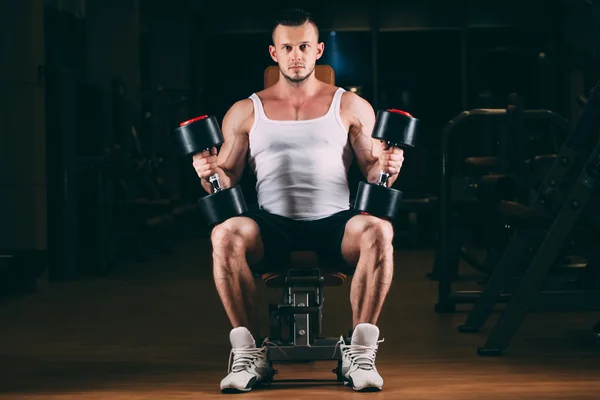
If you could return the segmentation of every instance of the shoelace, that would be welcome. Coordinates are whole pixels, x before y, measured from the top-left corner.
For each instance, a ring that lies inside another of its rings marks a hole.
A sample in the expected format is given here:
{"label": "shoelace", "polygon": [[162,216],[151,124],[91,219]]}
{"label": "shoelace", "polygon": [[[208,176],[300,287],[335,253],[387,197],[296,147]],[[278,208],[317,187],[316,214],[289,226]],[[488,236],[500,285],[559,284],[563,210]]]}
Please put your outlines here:
{"label": "shoelace", "polygon": [[[244,347],[231,350],[228,365],[228,372],[239,372],[245,370],[254,362],[258,359],[261,359],[267,363],[266,347],[270,345],[277,347],[287,358],[287,354],[276,344],[271,342],[266,337],[261,348]],[[275,369],[274,371],[275,375],[277,372]]]}
{"label": "shoelace", "polygon": [[240,372],[247,369],[251,364],[256,362],[257,359],[261,359],[266,362],[266,355],[265,346],[259,348],[245,347],[233,349],[230,352],[228,367],[228,372]]}
{"label": "shoelace", "polygon": [[385,341],[385,339],[378,340],[376,345],[369,346],[353,344],[346,345],[342,336],[337,343],[334,352],[334,356],[338,346],[340,347],[341,351],[346,353],[352,362],[357,364],[360,369],[367,370],[372,370],[374,367],[376,354],[378,349],[378,344]]}

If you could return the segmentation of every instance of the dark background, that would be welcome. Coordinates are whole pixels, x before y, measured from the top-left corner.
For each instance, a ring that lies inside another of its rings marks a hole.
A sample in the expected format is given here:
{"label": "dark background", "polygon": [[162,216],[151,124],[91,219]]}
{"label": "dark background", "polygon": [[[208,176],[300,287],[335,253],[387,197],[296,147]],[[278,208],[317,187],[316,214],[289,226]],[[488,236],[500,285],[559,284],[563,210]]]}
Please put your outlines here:
{"label": "dark background", "polygon": [[[272,16],[279,9],[297,4],[270,1],[235,3],[192,0],[46,0],[2,1],[0,16],[2,30],[0,174],[0,248],[49,259],[53,280],[81,275],[83,258],[88,266],[105,252],[97,247],[104,228],[116,232],[122,215],[101,207],[103,191],[110,189],[111,205],[146,196],[145,188],[129,176],[122,177],[130,170],[113,166],[99,173],[98,159],[116,144],[129,151],[135,146],[131,130],[134,126],[144,157],[162,156],[163,192],[153,196],[191,203],[203,192],[191,168],[173,155],[168,136],[180,121],[202,114],[214,114],[220,121],[231,104],[263,88],[263,70],[273,63],[268,54]],[[420,147],[409,154],[397,184],[408,196],[439,195],[440,133],[447,122],[462,111],[480,107],[505,108],[510,92],[521,95],[526,108],[547,108],[574,122],[582,109],[575,100],[593,87],[598,72],[596,60],[598,2],[574,1],[467,1],[430,0],[374,1],[304,1],[301,6],[316,15],[326,52],[320,62],[334,66],[337,86],[353,87],[377,109],[392,107],[408,110],[421,120]],[[97,183],[109,175],[132,184],[107,187]],[[476,152],[478,145],[466,139],[456,144]],[[121,212],[130,216],[138,208]],[[110,229],[103,224],[113,219]]]}

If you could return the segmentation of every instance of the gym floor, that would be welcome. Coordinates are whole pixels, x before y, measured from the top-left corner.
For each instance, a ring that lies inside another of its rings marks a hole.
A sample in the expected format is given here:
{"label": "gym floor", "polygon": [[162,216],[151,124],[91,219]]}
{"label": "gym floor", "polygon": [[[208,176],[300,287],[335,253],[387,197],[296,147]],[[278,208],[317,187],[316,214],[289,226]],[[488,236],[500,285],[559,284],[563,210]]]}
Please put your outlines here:
{"label": "gym floor", "polygon": [[[0,399],[112,399],[193,399],[232,396],[219,393],[219,382],[226,372],[229,354],[229,324],[211,280],[210,249],[206,239],[196,238],[179,246],[174,254],[154,259],[144,264],[134,264],[107,278],[65,283],[43,284],[37,294],[2,300],[0,304]],[[396,277],[379,323],[384,342],[380,344],[377,365],[385,381],[384,391],[377,393],[356,393],[334,381],[335,361],[274,366],[279,372],[273,385],[241,395],[250,398],[299,398],[363,396],[374,398],[407,399],[570,399],[598,399],[600,391],[600,347],[595,347],[588,336],[599,316],[594,313],[540,313],[528,315],[507,353],[502,357],[481,358],[475,352],[485,339],[485,334],[458,334],[455,327],[464,321],[465,313],[438,315],[433,312],[437,286],[425,277],[432,265],[433,253],[429,251],[397,251]],[[324,335],[336,337],[348,331],[351,318],[348,298],[350,285],[326,290]],[[261,297],[259,304],[264,333],[268,323],[268,302],[280,300],[280,291],[265,288],[259,281]]]}

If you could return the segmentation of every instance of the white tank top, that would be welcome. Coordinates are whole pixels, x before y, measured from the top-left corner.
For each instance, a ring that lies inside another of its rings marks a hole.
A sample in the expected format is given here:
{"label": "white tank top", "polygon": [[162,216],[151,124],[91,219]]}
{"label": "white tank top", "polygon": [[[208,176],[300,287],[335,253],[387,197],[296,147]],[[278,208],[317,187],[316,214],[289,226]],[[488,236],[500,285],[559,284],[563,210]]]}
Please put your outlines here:
{"label": "white tank top", "polygon": [[254,104],[254,122],[249,134],[249,163],[257,179],[256,188],[259,206],[268,212],[297,220],[315,220],[329,216],[337,212],[349,209],[349,199],[348,172],[352,159],[352,151],[348,139],[348,133],[344,128],[340,115],[340,104],[344,89],[338,88],[328,111],[324,116],[309,120],[291,121],[270,120],[266,115],[260,99],[255,93],[250,96]]}

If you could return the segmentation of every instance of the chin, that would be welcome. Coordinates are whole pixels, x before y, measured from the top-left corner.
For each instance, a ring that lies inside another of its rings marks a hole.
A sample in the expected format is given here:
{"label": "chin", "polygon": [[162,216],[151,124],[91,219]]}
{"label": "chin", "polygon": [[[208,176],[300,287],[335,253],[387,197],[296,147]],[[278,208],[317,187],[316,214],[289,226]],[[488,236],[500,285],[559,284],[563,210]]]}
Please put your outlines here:
{"label": "chin", "polygon": [[295,73],[291,75],[285,74],[283,74],[285,78],[289,81],[296,83],[298,83],[302,82],[306,80],[310,74],[304,75],[300,75],[296,73]]}

